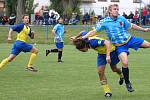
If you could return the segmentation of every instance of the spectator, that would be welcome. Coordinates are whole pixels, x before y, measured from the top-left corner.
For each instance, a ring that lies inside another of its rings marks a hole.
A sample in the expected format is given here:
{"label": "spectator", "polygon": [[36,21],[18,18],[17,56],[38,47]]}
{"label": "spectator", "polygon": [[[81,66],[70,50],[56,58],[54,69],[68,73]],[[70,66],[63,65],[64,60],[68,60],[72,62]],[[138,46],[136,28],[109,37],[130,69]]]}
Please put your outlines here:
{"label": "spectator", "polygon": [[[79,21],[79,16],[77,16],[77,13],[72,13],[72,17],[69,21],[69,25],[70,24],[76,25]],[[78,19],[77,20],[77,18],[78,18]]]}
{"label": "spectator", "polygon": [[82,23],[85,24],[87,24],[90,19],[90,16],[87,12],[83,17]]}
{"label": "spectator", "polygon": [[45,25],[49,25],[49,15],[48,11],[44,11],[43,15],[44,17],[44,23]]}
{"label": "spectator", "polygon": [[2,16],[0,16],[0,26],[2,23]]}
{"label": "spectator", "polygon": [[138,24],[139,18],[139,17],[138,13],[135,13],[134,17],[133,15],[133,22],[134,24]]}
{"label": "spectator", "polygon": [[147,17],[146,15],[147,23],[150,24],[150,12],[149,10]]}
{"label": "spectator", "polygon": [[7,22],[8,24],[8,17],[4,15],[2,18],[2,23],[4,26]]}
{"label": "spectator", "polygon": [[10,18],[9,16],[9,22],[8,20],[9,25],[14,25],[15,21],[16,23],[16,18],[15,14],[11,14]]}
{"label": "spectator", "polygon": [[134,15],[131,11],[128,17],[129,21],[132,22],[133,21],[133,17]]}
{"label": "spectator", "polygon": [[145,6],[142,10],[142,20],[143,18],[142,23],[144,25],[146,25],[146,17],[148,14],[148,10]]}
{"label": "spectator", "polygon": [[123,15],[127,20],[127,15],[124,11],[123,13],[122,17]]}

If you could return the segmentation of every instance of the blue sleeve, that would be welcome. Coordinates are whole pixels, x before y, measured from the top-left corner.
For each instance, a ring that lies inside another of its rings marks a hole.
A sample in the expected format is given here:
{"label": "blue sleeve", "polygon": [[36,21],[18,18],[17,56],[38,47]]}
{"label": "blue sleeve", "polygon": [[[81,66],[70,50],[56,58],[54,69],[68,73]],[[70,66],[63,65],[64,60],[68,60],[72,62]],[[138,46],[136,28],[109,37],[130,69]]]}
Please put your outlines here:
{"label": "blue sleeve", "polygon": [[24,26],[23,22],[22,24],[17,24],[11,27],[12,30],[18,32],[18,33],[21,32],[24,27]]}
{"label": "blue sleeve", "polygon": [[130,28],[131,24],[127,19],[122,16],[122,19],[124,23],[124,27],[126,31],[127,30]]}
{"label": "blue sleeve", "polygon": [[91,47],[91,48],[95,48],[99,46],[104,46],[104,41],[106,40],[102,40],[92,39],[88,41],[90,42],[89,43]]}
{"label": "blue sleeve", "polygon": [[85,31],[83,31],[79,33],[83,36],[87,34],[89,32]]}
{"label": "blue sleeve", "polygon": [[104,19],[102,20],[100,20],[95,27],[96,31],[100,31],[104,29]]}

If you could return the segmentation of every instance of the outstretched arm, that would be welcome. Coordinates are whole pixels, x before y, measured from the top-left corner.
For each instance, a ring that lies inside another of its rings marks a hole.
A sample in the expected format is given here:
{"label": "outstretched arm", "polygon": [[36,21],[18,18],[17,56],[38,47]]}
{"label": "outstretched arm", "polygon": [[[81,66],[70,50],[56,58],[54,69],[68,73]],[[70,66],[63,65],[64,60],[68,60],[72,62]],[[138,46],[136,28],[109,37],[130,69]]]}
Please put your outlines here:
{"label": "outstretched arm", "polygon": [[104,44],[106,47],[106,59],[107,63],[111,64],[109,63],[111,62],[110,55],[110,51],[111,45],[109,44],[111,44],[107,39],[106,41],[105,39]]}
{"label": "outstretched arm", "polygon": [[85,39],[89,37],[90,36],[92,36],[96,34],[96,30],[95,29],[90,31],[88,33],[82,37],[82,39]]}
{"label": "outstretched arm", "polygon": [[131,26],[132,29],[139,30],[145,32],[146,32],[150,31],[150,28],[143,28],[137,25],[132,23]]}
{"label": "outstretched arm", "polygon": [[70,37],[71,42],[72,41],[79,38],[83,38],[82,37],[81,31],[77,36],[74,36]]}

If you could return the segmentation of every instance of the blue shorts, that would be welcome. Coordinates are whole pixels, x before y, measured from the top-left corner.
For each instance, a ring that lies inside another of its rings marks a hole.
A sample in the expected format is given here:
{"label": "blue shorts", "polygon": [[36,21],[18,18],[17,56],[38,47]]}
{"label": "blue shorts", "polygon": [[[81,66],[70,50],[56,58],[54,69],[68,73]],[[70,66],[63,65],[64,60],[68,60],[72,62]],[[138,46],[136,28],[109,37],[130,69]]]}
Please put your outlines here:
{"label": "blue shorts", "polygon": [[129,50],[127,49],[131,48],[135,50],[138,50],[143,42],[144,42],[144,39],[137,37],[132,36],[130,40],[125,44],[121,46],[116,46],[116,48],[118,55],[123,52],[127,52],[125,53],[129,54]]}
{"label": "blue shorts", "polygon": [[11,50],[11,54],[17,55],[21,52],[30,52],[32,50],[33,46],[32,45],[25,42],[19,41],[15,41],[15,44],[14,42],[13,46]]}
{"label": "blue shorts", "polygon": [[55,44],[57,49],[62,49],[64,46],[63,42],[56,42]]}
{"label": "blue shorts", "polygon": [[[97,67],[101,66],[102,65],[106,65],[107,63],[106,58],[106,54],[98,54],[97,59]],[[110,53],[111,63],[109,64],[113,65],[117,65],[115,64],[119,63],[120,60],[119,59],[116,51],[114,51]]]}

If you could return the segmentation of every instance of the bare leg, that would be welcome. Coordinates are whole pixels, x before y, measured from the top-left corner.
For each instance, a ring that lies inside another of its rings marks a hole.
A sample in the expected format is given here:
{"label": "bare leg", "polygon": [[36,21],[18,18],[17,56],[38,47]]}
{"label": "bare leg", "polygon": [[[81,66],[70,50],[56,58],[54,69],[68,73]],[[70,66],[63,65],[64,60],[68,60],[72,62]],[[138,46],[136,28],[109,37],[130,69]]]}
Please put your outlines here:
{"label": "bare leg", "polygon": [[105,93],[106,98],[107,97],[111,97],[112,95],[109,87],[107,83],[107,80],[105,74],[105,65],[102,65],[97,68],[98,70],[99,78],[104,91]]}
{"label": "bare leg", "polygon": [[122,71],[126,85],[126,87],[129,92],[133,92],[134,90],[131,85],[130,81],[129,80],[129,73],[128,64],[128,60],[127,53],[126,52],[122,52],[119,56],[119,57],[121,61],[123,66],[122,67]]}

